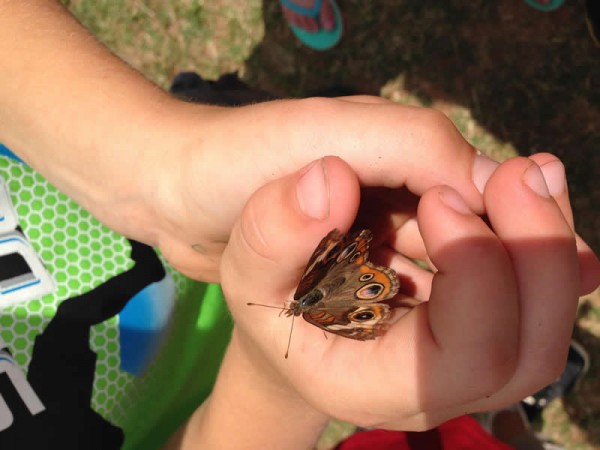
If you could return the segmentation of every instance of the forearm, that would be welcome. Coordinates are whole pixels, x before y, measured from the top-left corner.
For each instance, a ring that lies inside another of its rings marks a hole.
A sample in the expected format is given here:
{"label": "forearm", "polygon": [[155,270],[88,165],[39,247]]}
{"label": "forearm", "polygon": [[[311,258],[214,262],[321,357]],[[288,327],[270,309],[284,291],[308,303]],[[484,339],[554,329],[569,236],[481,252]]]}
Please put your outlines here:
{"label": "forearm", "polygon": [[[151,170],[160,161],[156,143],[169,141],[164,130],[176,130],[180,104],[115,56],[82,27],[58,2],[46,0],[0,0],[0,56],[4,62],[0,70],[0,140],[58,187],[105,221],[111,222],[109,209],[117,207],[119,202],[131,202],[134,209],[139,207],[136,197],[142,189],[138,184],[143,182],[142,170]],[[147,212],[136,211],[131,215],[144,216]],[[173,132],[174,137],[186,134]]]}
{"label": "forearm", "polygon": [[260,368],[259,358],[247,354],[240,344],[240,338],[235,333],[221,368],[218,379],[211,397],[196,412],[189,421],[171,441],[167,449],[172,450],[184,450],[201,448],[238,449],[246,450],[272,448],[291,450],[313,448],[327,421],[327,417],[317,412],[288,389],[283,382],[279,382],[267,367]]}

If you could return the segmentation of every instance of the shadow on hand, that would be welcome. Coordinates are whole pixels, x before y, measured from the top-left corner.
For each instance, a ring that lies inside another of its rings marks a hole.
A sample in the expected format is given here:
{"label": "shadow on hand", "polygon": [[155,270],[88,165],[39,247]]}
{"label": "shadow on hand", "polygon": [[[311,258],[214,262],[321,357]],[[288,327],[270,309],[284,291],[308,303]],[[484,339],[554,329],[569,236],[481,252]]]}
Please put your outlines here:
{"label": "shadow on hand", "polygon": [[[480,255],[492,255],[495,247],[489,239],[472,238],[458,240],[442,248],[431,259],[445,261],[445,267],[463,266],[461,269],[452,269],[459,273],[473,273],[472,279],[464,277],[449,279],[450,271],[448,268],[442,279],[434,280],[431,302],[423,307],[429,308],[427,314],[437,349],[445,349],[444,364],[439,364],[437,359],[431,359],[431,346],[426,340],[416,342],[416,378],[422,382],[416,388],[421,405],[439,405],[439,397],[455,401],[469,391],[472,398],[497,398],[496,390],[500,389],[515,373],[505,370],[507,351],[515,350],[513,356],[517,356],[517,349],[510,344],[519,336],[519,330],[505,326],[517,322],[511,319],[510,308],[514,305],[512,297],[505,295],[512,292],[503,288],[508,285],[493,277],[486,277],[487,258]],[[530,373],[536,373],[536,381],[542,385],[530,385],[530,392],[522,392],[523,398],[552,383],[552,374],[560,371],[567,359],[566,346],[573,325],[583,314],[593,314],[591,307],[580,309],[577,318],[574,310],[573,298],[566,298],[568,291],[565,291],[562,298],[556,296],[556,290],[547,284],[552,275],[543,271],[539,273],[537,279],[521,281],[548,295],[539,298],[519,298],[520,311],[529,313],[519,317],[521,329],[527,329],[527,333],[520,333],[536,340],[530,341],[529,349],[519,355]],[[600,442],[597,414],[599,404],[597,400],[600,383],[595,377],[586,377],[576,390],[563,398],[569,422],[580,426],[586,440],[595,449]],[[510,247],[520,254],[529,257],[529,267],[540,267],[551,255],[564,254],[572,248],[572,242],[564,239],[519,240],[511,242]],[[600,351],[600,340],[576,326],[575,336],[592,355]],[[539,352],[532,351],[531,342],[540,342]],[[494,335],[487,349],[482,342]],[[456,292],[471,293],[469,296],[457,296]],[[556,272],[558,265],[551,264]],[[583,441],[581,435],[576,442]],[[551,422],[556,416],[549,416]],[[434,413],[436,406],[430,407]]]}
{"label": "shadow on hand", "polygon": [[[597,207],[600,203],[600,81],[600,49],[594,46],[586,28],[584,2],[567,2],[555,12],[543,13],[529,7],[521,0],[485,1],[406,2],[345,0],[339,2],[344,18],[344,36],[339,46],[327,52],[315,52],[301,45],[282,18],[278,2],[264,2],[265,37],[247,62],[246,80],[251,84],[284,96],[301,97],[311,95],[332,86],[352,87],[360,93],[379,95],[386,84],[396,80],[407,93],[400,98],[426,105],[455,104],[468,109],[472,118],[500,141],[510,143],[523,156],[546,151],[556,155],[565,163],[577,231],[596,252],[600,252],[600,221]],[[588,317],[581,313],[574,335],[590,353],[592,362],[588,375],[563,402],[571,424],[578,425],[585,437],[575,438],[576,442],[587,441],[592,448],[600,445],[600,380],[600,364],[596,355],[600,355],[600,340],[588,330],[597,328],[600,297],[597,289],[596,294],[588,297]],[[406,287],[410,280],[403,280]]]}
{"label": "shadow on hand", "polygon": [[600,203],[600,186],[598,182],[600,166],[600,83],[599,49],[594,47],[586,29],[584,2],[569,2],[554,12],[545,13],[529,8],[523,0],[486,1],[406,2],[345,0],[340,4],[344,17],[344,36],[340,45],[331,51],[317,52],[302,46],[289,30],[281,15],[279,2],[264,2],[265,38],[248,60],[245,78],[250,84],[282,96],[308,96],[332,86],[351,86],[361,93],[378,94],[386,83],[402,77],[404,89],[427,105],[446,101],[468,108],[475,121],[501,141],[510,143],[524,156],[547,150],[559,156],[565,162],[579,234],[598,252],[600,248],[599,221],[592,205]]}
{"label": "shadow on hand", "polygon": [[[600,204],[600,186],[598,182],[600,134],[600,88],[592,81],[600,79],[600,66],[593,61],[600,55],[600,49],[594,48],[585,28],[583,4],[568,2],[557,11],[547,14],[533,10],[520,1],[489,2],[482,0],[466,3],[455,0],[426,6],[419,2],[364,2],[349,0],[342,3],[345,20],[345,35],[340,47],[327,52],[315,52],[303,47],[291,33],[281,17],[278,2],[264,2],[266,37],[248,61],[245,79],[250,86],[284,97],[301,97],[325,91],[334,86],[346,95],[349,86],[359,93],[377,94],[386,83],[401,76],[405,88],[424,103],[451,102],[468,108],[473,118],[497,138],[511,143],[523,156],[545,150],[557,154],[566,165],[570,191],[579,233],[598,252],[600,248],[599,222],[593,205]],[[600,445],[600,423],[596,417],[600,404],[598,378],[591,375],[564,402],[572,423],[580,425],[591,445]],[[600,354],[600,340],[579,326],[574,334],[592,354],[591,374],[597,374],[600,368],[593,355]],[[357,225],[372,228],[378,237],[378,228],[368,221]],[[403,288],[414,289],[411,280],[403,279]],[[589,307],[590,315],[600,304]]]}

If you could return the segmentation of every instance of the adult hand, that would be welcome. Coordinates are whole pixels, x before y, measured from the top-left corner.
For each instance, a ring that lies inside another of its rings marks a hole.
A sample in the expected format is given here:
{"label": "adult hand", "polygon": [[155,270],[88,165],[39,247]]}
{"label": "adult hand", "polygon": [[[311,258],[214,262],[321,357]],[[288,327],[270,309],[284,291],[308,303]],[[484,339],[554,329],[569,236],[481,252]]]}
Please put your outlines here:
{"label": "adult hand", "polygon": [[[244,377],[259,389],[274,390],[277,394],[258,398],[304,405],[320,414],[362,425],[409,430],[423,430],[460,414],[497,408],[511,404],[554,380],[563,369],[579,295],[596,287],[600,279],[599,261],[589,252],[578,254],[560,161],[548,154],[530,159],[518,157],[499,166],[487,183],[483,198],[491,227],[471,210],[458,191],[442,184],[425,190],[418,207],[418,227],[427,255],[437,270],[433,274],[410,264],[396,250],[419,247],[405,241],[416,230],[381,226],[383,242],[370,251],[375,261],[386,263],[412,281],[411,293],[424,303],[404,314],[384,336],[374,341],[360,342],[329,334],[326,340],[322,331],[298,317],[294,324],[289,359],[284,359],[292,320],[268,308],[246,305],[250,301],[280,307],[289,299],[310,255],[321,238],[333,228],[348,230],[359,207],[359,184],[352,168],[338,158],[325,158],[296,173],[268,183],[252,196],[233,231],[221,264],[222,284],[236,324],[228,359],[223,363],[226,374],[231,354],[246,355]],[[218,399],[226,390],[217,384],[214,396]],[[379,219],[389,224],[395,222],[382,214]]]}

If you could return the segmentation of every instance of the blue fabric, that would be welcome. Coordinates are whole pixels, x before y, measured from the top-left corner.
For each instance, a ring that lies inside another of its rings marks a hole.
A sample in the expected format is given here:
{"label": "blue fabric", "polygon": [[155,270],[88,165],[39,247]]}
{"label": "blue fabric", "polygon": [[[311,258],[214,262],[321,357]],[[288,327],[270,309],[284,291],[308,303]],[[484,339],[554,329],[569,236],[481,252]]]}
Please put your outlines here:
{"label": "blue fabric", "polygon": [[162,281],[151,284],[133,297],[119,314],[119,322],[121,358],[121,368],[125,371],[137,376],[141,376],[148,365],[155,357],[169,330],[169,322],[175,306],[176,296],[176,286],[168,274]]}
{"label": "blue fabric", "polygon": [[22,163],[24,162],[18,157],[4,145],[0,143],[0,155],[3,155],[18,161]]}

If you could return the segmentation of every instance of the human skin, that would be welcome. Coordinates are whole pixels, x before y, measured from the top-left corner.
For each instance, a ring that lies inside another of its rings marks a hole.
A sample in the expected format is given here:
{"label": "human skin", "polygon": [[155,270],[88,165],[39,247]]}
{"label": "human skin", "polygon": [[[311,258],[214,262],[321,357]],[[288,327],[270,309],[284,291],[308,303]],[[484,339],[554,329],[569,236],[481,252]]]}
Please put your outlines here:
{"label": "human skin", "polygon": [[364,186],[407,187],[418,195],[435,184],[446,183],[458,190],[475,210],[482,210],[480,196],[471,179],[475,150],[465,142],[449,120],[434,110],[399,106],[375,97],[278,101],[241,108],[222,108],[188,104],[169,96],[104,48],[57,2],[42,0],[15,1],[0,0],[0,54],[7,63],[0,69],[0,141],[113,230],[131,238],[156,246],[178,270],[203,281],[219,281],[219,260],[233,224],[251,193],[268,181],[297,170],[310,161],[328,154],[341,156],[352,166]]}
{"label": "human skin", "polygon": [[[274,448],[307,448],[330,416],[365,424],[419,430],[461,413],[508,404],[551,380],[560,370],[572,325],[577,296],[598,286],[598,261],[586,244],[575,235],[564,179],[557,177],[563,167],[551,154],[513,160],[500,167],[476,152],[441,112],[402,106],[374,97],[277,101],[235,109],[186,104],[170,97],[106,50],[56,2],[43,0],[0,0],[0,54],[6,63],[0,70],[0,139],[42,175],[115,231],[158,248],[174,267],[194,278],[222,283],[237,325],[213,394],[173,442],[184,447],[205,442],[207,448],[264,448],[265,441]],[[429,302],[412,310],[382,339],[364,344],[333,336],[325,342],[321,331],[297,319],[289,361],[283,358],[289,330],[287,322],[268,310],[246,307],[247,300],[280,305],[288,298],[308,257],[320,239],[332,228],[349,229],[359,207],[359,191],[386,187],[394,198],[408,191],[421,199],[418,208],[392,212],[376,198],[371,199],[393,226],[379,235],[379,254],[413,283],[412,296]],[[527,168],[544,173],[551,197],[533,195],[520,183]],[[327,183],[312,174],[305,184],[310,194],[299,201],[294,190],[303,168],[313,161],[325,169]],[[400,255],[430,260],[438,272],[434,275],[414,267]],[[467,213],[448,209],[443,199],[468,206]],[[294,427],[276,427],[282,417],[290,418]],[[491,229],[477,216],[484,213],[490,218]],[[543,301],[552,295],[552,309]]]}
{"label": "human skin", "polygon": [[[551,155],[542,154],[527,158],[515,158],[501,165],[486,183],[483,198],[490,225],[471,210],[456,190],[444,185],[430,187],[419,200],[417,219],[424,249],[418,257],[430,259],[436,269],[432,273],[406,261],[401,254],[401,228],[388,227],[372,250],[373,259],[385,262],[415,283],[415,297],[422,302],[395,322],[385,336],[373,341],[359,342],[324,332],[298,317],[294,324],[289,358],[285,358],[291,322],[272,309],[246,305],[250,301],[281,307],[290,299],[307,260],[320,238],[333,228],[349,229],[359,208],[359,182],[350,167],[340,159],[328,157],[311,166],[317,172],[303,170],[265,185],[252,196],[233,230],[222,260],[222,283],[236,326],[213,393],[169,444],[174,448],[311,448],[330,417],[364,426],[404,430],[423,430],[462,414],[501,408],[517,401],[551,382],[563,371],[579,296],[600,282],[597,262],[586,265],[590,284],[582,290],[578,252],[560,161]],[[237,432],[223,434],[222,425]],[[319,182],[320,169],[327,179]],[[311,202],[302,196],[308,192]]]}
{"label": "human skin", "polygon": [[[338,155],[350,164],[363,186],[405,187],[417,196],[438,183],[455,188],[475,212],[484,212],[479,190],[495,166],[492,161],[479,157],[446,117],[435,110],[402,106],[374,97],[361,96],[333,99],[284,100],[240,108],[222,108],[186,103],[170,97],[99,44],[58,2],[42,0],[0,0],[0,54],[6,62],[0,73],[0,140],[58,187],[112,229],[128,237],[158,247],[173,266],[189,276],[206,281],[219,282],[219,261],[233,224],[250,195],[265,182],[293,172],[310,161],[326,155]],[[583,241],[578,242],[581,253],[591,253]]]}
{"label": "human skin", "polygon": [[[235,220],[250,194],[266,182],[294,171],[310,161],[329,154],[343,157],[358,175],[361,186],[404,187],[418,196],[436,184],[446,184],[456,189],[475,212],[484,212],[477,186],[481,187],[495,165],[485,158],[476,158],[476,153],[444,115],[434,110],[401,106],[379,98],[363,96],[334,99],[285,100],[241,108],[222,108],[188,104],[170,97],[99,44],[58,2],[42,0],[0,0],[0,53],[6,63],[0,72],[0,140],[58,187],[111,228],[124,235],[159,248],[174,266],[189,276],[206,281],[219,281],[219,260]],[[582,240],[577,241],[582,254],[591,252]]]}

